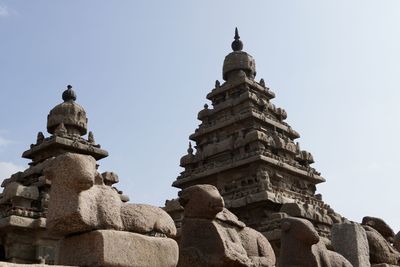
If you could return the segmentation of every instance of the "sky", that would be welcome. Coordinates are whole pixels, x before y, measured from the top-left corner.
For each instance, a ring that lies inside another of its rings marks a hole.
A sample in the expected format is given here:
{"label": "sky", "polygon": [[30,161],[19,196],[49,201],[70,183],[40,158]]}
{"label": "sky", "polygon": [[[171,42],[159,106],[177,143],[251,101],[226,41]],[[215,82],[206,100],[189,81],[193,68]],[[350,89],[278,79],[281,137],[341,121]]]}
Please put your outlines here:
{"label": "sky", "polygon": [[326,183],[318,185],[317,192],[322,193],[324,201],[343,216],[358,222],[365,216],[382,217],[396,232],[400,230],[399,200],[400,178],[399,168],[400,96],[400,1],[341,0],[329,1],[312,0],[252,1],[221,0],[187,1],[132,1],[0,0],[0,179],[7,178],[10,174],[27,167],[28,160],[22,159],[21,154],[34,142],[38,131],[46,132],[46,117],[51,108],[62,102],[61,95],[67,84],[72,84],[78,96],[77,102],[85,107],[89,120],[89,130],[93,131],[96,140],[111,156],[100,161],[101,170],[115,171],[120,177],[119,188],[129,195],[132,202],[163,206],[166,199],[175,198],[178,191],[170,186],[182,170],[179,166],[180,157],[186,154],[189,136],[198,126],[197,114],[208,101],[205,97],[212,89],[216,79],[222,80],[222,65],[224,57],[231,51],[230,46],[237,26],[246,51],[255,58],[257,66],[257,79],[263,78],[277,97],[271,101],[288,112],[287,122],[302,136],[298,140],[302,148],[311,152],[316,162],[312,165],[327,179]]}

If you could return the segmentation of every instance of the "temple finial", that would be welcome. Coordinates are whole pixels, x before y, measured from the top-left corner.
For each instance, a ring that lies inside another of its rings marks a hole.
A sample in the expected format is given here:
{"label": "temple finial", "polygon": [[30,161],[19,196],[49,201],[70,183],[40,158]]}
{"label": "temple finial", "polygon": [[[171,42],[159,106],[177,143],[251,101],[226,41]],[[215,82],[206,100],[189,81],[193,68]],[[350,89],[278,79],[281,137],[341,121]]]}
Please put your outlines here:
{"label": "temple finial", "polygon": [[72,86],[71,85],[67,85],[67,90],[64,91],[62,95],[62,98],[65,102],[70,101],[75,101],[77,97],[76,98],[76,94],[72,88]]}
{"label": "temple finial", "polygon": [[240,39],[240,38],[237,27],[236,26],[235,31],[234,41],[233,41],[231,46],[233,51],[241,51],[243,48],[243,44],[241,40]]}

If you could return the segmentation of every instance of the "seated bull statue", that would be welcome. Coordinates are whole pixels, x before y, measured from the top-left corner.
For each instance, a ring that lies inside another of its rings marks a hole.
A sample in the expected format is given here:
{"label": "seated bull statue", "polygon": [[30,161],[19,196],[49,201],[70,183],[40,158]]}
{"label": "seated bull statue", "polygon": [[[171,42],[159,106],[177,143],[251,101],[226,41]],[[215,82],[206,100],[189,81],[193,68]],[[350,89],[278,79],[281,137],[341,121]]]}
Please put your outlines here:
{"label": "seated bull statue", "polygon": [[373,217],[365,216],[362,221],[362,225],[365,229],[368,241],[369,247],[370,262],[373,264],[384,264],[400,265],[400,252],[395,249],[392,245],[394,238],[394,232],[382,219]]}
{"label": "seated bull statue", "polygon": [[[121,195],[113,188],[109,184],[105,184],[104,179],[96,170],[96,162],[93,157],[79,154],[66,153],[55,158],[45,170],[45,178],[51,181],[50,198],[47,219],[47,229],[54,234],[65,237],[61,240],[58,264],[65,265],[94,266],[136,266],[141,267],[150,266],[171,267],[176,266],[178,258],[178,247],[175,241],[168,237],[176,237],[176,228],[172,219],[165,211],[160,208],[148,205],[124,203],[121,199]],[[124,257],[120,257],[119,251],[124,251]],[[158,255],[153,257],[147,257],[153,253]]]}
{"label": "seated bull statue", "polygon": [[289,217],[282,220],[281,225],[282,234],[281,237],[281,245],[279,263],[281,267],[352,267],[352,264],[341,255],[335,252],[328,250],[322,242],[317,232],[311,222],[305,219]]}
{"label": "seated bull statue", "polygon": [[224,201],[216,187],[209,185],[196,185],[185,189],[181,192],[179,201],[184,208],[184,218],[182,224],[182,233],[180,247],[180,257],[178,266],[183,267],[198,267],[202,266],[215,267],[237,267],[241,266],[268,267],[274,267],[276,262],[275,255],[269,242],[262,234],[248,227],[233,214],[224,207]]}

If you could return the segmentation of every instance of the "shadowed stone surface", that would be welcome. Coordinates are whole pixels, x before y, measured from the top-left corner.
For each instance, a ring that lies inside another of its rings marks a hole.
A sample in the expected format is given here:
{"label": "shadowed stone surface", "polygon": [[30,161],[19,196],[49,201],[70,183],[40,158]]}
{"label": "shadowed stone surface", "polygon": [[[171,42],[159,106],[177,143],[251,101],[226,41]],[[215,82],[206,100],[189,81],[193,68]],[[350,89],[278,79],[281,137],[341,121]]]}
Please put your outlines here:
{"label": "shadowed stone surface", "polygon": [[371,264],[388,263],[386,264],[400,265],[400,253],[375,229],[367,225],[363,225],[364,229],[365,229],[368,241],[370,254],[370,260]]}
{"label": "shadowed stone surface", "polygon": [[187,188],[180,194],[180,202],[185,207],[182,228],[182,233],[180,247],[180,257],[178,266],[182,267],[191,266],[229,267],[240,266],[260,266],[271,267],[275,266],[275,256],[271,246],[266,238],[261,234],[253,229],[246,227],[245,224],[239,221],[236,216],[224,208],[224,202],[216,187],[209,185],[198,185]]}
{"label": "shadowed stone surface", "polygon": [[362,225],[367,225],[373,228],[381,234],[388,242],[392,243],[395,235],[393,230],[392,229],[383,219],[369,216],[365,216],[362,220]]}
{"label": "shadowed stone surface", "polygon": [[142,267],[146,266],[159,267],[175,267],[178,260],[178,247],[175,241],[169,238],[151,237],[139,234],[127,232],[110,230],[99,230],[75,236],[68,237],[61,241],[57,264],[85,266],[107,266],[130,267]]}
{"label": "shadowed stone surface", "polygon": [[320,242],[320,238],[317,232],[311,222],[305,219],[289,217],[282,220],[282,231],[279,267],[293,267],[297,266],[302,267],[350,267],[353,265],[346,260],[343,256],[335,252],[327,250],[324,244]]}
{"label": "shadowed stone surface", "polygon": [[395,235],[393,243],[394,248],[398,251],[400,251],[400,231]]}
{"label": "shadowed stone surface", "polygon": [[367,237],[365,231],[362,226],[356,223],[343,223],[341,224],[334,224],[332,231],[332,245],[335,251],[339,253],[345,257],[355,267],[370,267],[369,256],[369,249]]}
{"label": "shadowed stone surface", "polygon": [[[0,267],[49,267],[49,265],[41,264],[20,264],[4,262],[0,262]],[[51,265],[51,266],[58,267],[76,267],[74,266],[56,265]]]}

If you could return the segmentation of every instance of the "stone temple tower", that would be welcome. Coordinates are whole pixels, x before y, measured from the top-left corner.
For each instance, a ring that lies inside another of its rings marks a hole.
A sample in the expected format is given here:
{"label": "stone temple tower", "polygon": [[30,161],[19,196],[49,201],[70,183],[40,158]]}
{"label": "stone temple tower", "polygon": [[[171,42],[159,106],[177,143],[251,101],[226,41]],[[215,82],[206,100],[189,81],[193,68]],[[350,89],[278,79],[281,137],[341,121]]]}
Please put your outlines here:
{"label": "stone temple tower", "polygon": [[4,180],[1,185],[4,189],[0,196],[0,260],[21,263],[36,263],[41,262],[49,264],[54,263],[54,254],[56,243],[59,238],[53,235],[49,235],[46,230],[46,217],[49,200],[49,192],[51,184],[44,176],[44,169],[54,157],[66,152],[70,152],[91,155],[97,160],[107,157],[108,152],[100,148],[100,145],[96,144],[92,132],[88,133],[88,139],[84,138],[87,132],[87,119],[85,109],[75,102],[77,96],[70,85],[63,93],[62,97],[64,102],[56,106],[50,111],[47,121],[47,129],[50,136],[46,138],[42,132],[38,132],[36,143],[31,145],[30,149],[24,152],[22,157],[32,160],[25,171],[16,173],[9,178]]}
{"label": "stone temple tower", "polygon": [[[274,105],[271,100],[276,96],[266,85],[263,79],[256,81],[256,66],[254,58],[243,50],[243,44],[236,29],[234,40],[232,44],[233,51],[225,57],[222,72],[224,82],[216,81],[215,86],[207,96],[213,107],[207,105],[197,114],[201,124],[189,138],[195,143],[194,148],[189,144],[188,153],[181,158],[180,164],[184,169],[173,183],[174,187],[183,189],[196,184],[211,184],[217,187],[224,198],[226,206],[248,225],[263,233],[278,248],[280,233],[278,229],[281,218],[287,215],[306,218],[312,221],[322,236],[329,238],[331,225],[336,222],[340,222],[344,219],[322,201],[322,196],[316,193],[316,185],[326,181],[311,165],[314,161],[312,154],[301,149],[299,143],[294,141],[301,136],[285,121],[287,114],[285,110]],[[166,207],[179,226],[178,208],[169,201]]]}

